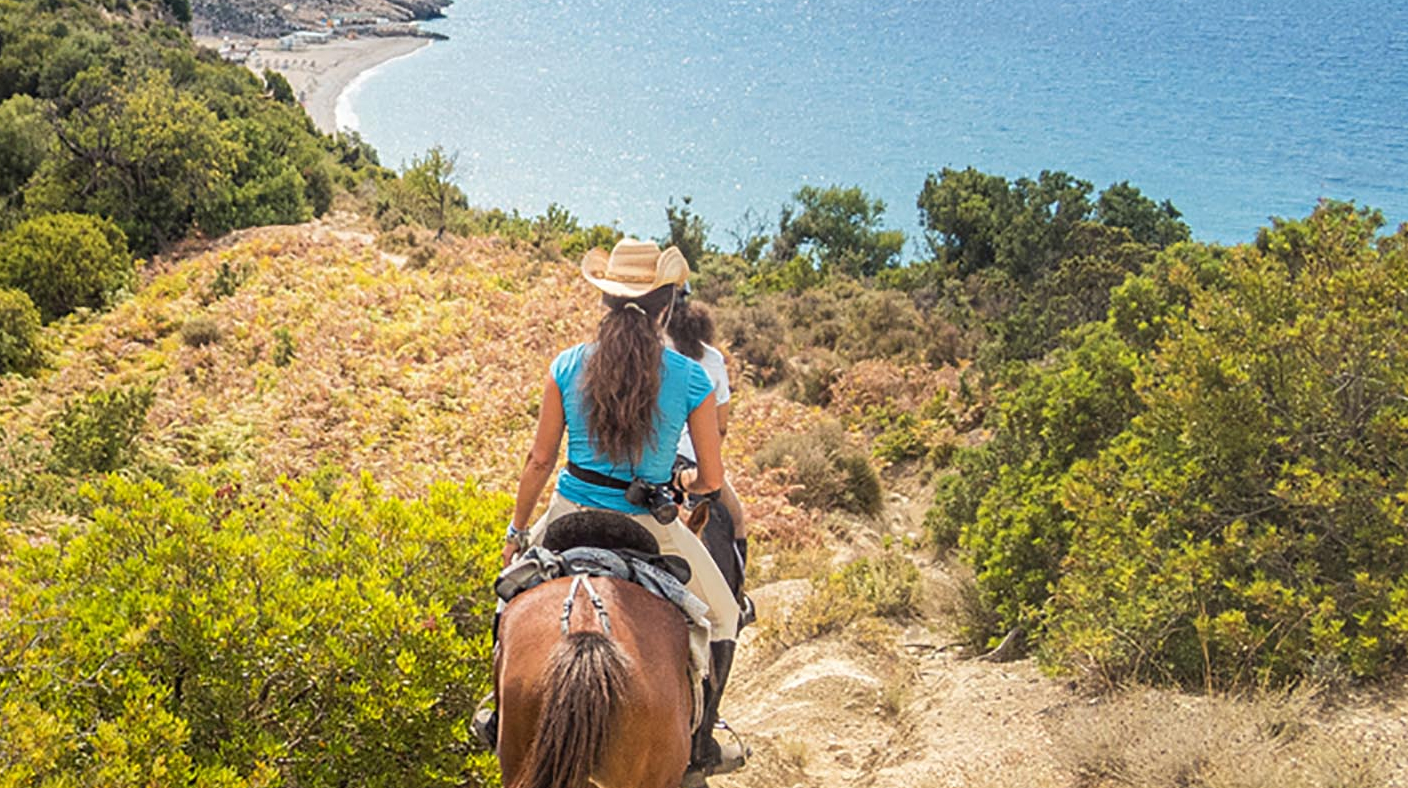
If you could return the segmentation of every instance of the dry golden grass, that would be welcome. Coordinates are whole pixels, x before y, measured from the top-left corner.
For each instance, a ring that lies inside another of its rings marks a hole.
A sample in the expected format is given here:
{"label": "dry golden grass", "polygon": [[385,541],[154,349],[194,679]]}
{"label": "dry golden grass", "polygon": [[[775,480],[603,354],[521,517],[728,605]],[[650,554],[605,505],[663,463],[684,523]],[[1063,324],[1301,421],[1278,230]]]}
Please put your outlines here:
{"label": "dry golden grass", "polygon": [[1319,702],[1312,691],[1264,692],[1249,698],[1204,697],[1150,689],[1133,689],[1102,700],[1071,706],[1049,716],[1048,727],[1066,767],[1087,787],[1138,786],[1145,788],[1371,788],[1388,785],[1386,751],[1350,741],[1312,722],[1319,712]]}

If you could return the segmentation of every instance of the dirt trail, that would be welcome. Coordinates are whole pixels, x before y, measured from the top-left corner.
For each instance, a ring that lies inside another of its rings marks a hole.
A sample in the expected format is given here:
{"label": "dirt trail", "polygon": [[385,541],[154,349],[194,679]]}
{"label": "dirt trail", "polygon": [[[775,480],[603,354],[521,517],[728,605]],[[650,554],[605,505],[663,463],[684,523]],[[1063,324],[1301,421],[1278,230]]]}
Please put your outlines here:
{"label": "dirt trail", "polygon": [[[779,581],[751,590],[762,626],[744,631],[734,680],[724,701],[724,717],[745,734],[756,755],[745,770],[709,781],[716,788],[765,788],[852,785],[891,787],[1067,784],[1070,780],[1055,758],[1042,715],[1074,698],[1066,684],[1043,677],[1030,660],[1000,664],[972,661],[962,652],[954,618],[942,607],[957,582],[942,564],[917,553],[912,556],[923,577],[925,609],[917,621],[862,631],[860,638],[850,631],[819,637],[775,654],[758,638],[768,623],[785,620],[807,596],[812,585],[805,579]],[[885,515],[871,529],[860,529],[834,548],[837,559],[846,560],[878,551],[884,537],[915,540],[926,496],[890,495]]]}

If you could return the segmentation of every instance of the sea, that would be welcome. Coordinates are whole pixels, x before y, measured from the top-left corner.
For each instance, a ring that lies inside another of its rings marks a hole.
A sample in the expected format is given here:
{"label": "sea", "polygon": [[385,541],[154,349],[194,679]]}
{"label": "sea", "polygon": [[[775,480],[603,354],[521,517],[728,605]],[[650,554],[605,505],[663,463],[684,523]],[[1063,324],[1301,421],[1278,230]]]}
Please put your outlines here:
{"label": "sea", "polygon": [[1096,191],[1126,180],[1157,201],[1171,200],[1199,240],[1230,244],[1250,241],[1273,217],[1302,218],[1324,197],[1381,209],[1391,227],[1408,219],[1408,4],[1400,0],[672,0],[456,0],[444,17],[424,26],[449,38],[365,73],[345,92],[337,118],[376,147],[384,165],[401,169],[436,144],[456,157],[455,179],[473,205],[538,214],[555,202],[587,224],[610,224],[639,237],[665,237],[667,206],[688,204],[708,224],[710,241],[726,250],[751,233],[775,229],[780,210],[801,186],[858,186],[885,205],[882,226],[907,232],[910,259],[921,255],[922,221],[915,202],[929,173],[969,167],[1014,179],[1056,169],[1092,183]]}

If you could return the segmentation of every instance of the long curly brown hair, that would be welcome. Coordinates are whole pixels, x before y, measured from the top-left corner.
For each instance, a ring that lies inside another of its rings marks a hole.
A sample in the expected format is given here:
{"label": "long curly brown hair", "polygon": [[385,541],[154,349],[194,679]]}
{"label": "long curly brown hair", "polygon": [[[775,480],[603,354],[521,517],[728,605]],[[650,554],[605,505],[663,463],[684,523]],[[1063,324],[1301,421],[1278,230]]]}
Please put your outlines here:
{"label": "long curly brown hair", "polygon": [[582,384],[589,435],[598,452],[614,463],[634,465],[640,461],[647,443],[655,439],[655,416],[661,380],[662,338],[657,328],[659,316],[673,303],[675,287],[671,284],[635,298],[602,295],[608,311],[599,324],[595,348],[586,362]]}

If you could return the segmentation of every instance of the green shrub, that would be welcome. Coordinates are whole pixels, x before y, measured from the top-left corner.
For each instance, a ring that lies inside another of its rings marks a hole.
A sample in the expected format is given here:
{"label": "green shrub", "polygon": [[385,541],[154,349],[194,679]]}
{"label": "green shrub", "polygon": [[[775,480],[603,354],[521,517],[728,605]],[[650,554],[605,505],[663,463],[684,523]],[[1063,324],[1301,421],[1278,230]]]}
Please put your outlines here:
{"label": "green shrub", "polygon": [[322,493],[309,482],[285,483],[282,492],[244,494],[237,485],[191,480],[171,487],[110,477],[92,496],[96,506],[90,526],[61,533],[50,543],[19,547],[0,571],[8,612],[0,621],[0,720],[22,736],[5,736],[0,783],[50,785],[302,786],[306,787],[492,785],[496,779],[493,757],[470,746],[466,722],[491,681],[489,627],[499,528],[512,500],[467,486],[434,485],[422,500],[387,498],[367,479]]}
{"label": "green shrub", "polygon": [[980,448],[957,453],[957,475],[943,479],[926,522],[935,545],[948,545],[956,535],[976,573],[982,601],[992,607],[999,630],[980,634],[998,638],[1015,626],[1034,632],[1069,546],[1073,515],[1063,506],[1063,477],[1075,462],[1098,455],[1142,407],[1133,387],[1140,362],[1108,325],[1098,323],[1068,337],[1071,346],[1059,349],[1043,362],[1009,366],[988,424],[995,432],[992,440]]}
{"label": "green shrub", "polygon": [[279,327],[273,332],[275,343],[272,360],[276,367],[287,367],[296,355],[296,350],[291,331],[286,327]]}
{"label": "green shrub", "polygon": [[20,191],[42,162],[53,137],[52,128],[44,117],[44,105],[32,96],[17,93],[0,102],[0,200]]}
{"label": "green shrub", "polygon": [[1132,680],[1188,683],[1209,689],[1274,684],[1287,680],[1382,676],[1402,664],[1408,651],[1408,543],[1405,539],[1408,439],[1408,313],[1398,284],[1408,278],[1408,230],[1378,239],[1379,213],[1326,202],[1306,221],[1278,221],[1252,245],[1218,252],[1178,243],[1116,290],[1108,320],[1070,333],[1043,363],[1013,366],[997,396],[992,442],[957,456],[958,473],[943,479],[928,523],[936,544],[958,539],[974,566],[982,603],[995,614],[996,634],[1018,626],[1032,636],[1045,662],[1112,687]]}
{"label": "green shrub", "polygon": [[958,547],[963,530],[967,525],[975,520],[979,503],[991,484],[991,474],[984,478],[976,478],[980,461],[992,462],[992,456],[979,449],[964,448],[954,450],[952,460],[953,472],[935,476],[934,505],[927,510],[923,524],[931,544],[939,551]]}
{"label": "green shrub", "polygon": [[882,358],[898,361],[915,361],[923,359],[925,345],[923,321],[907,294],[892,291],[866,291],[849,302],[846,312],[846,327],[835,348],[845,357],[853,361]]}
{"label": "green shrub", "polygon": [[1274,683],[1293,678],[1378,677],[1398,667],[1408,653],[1407,490],[1408,422],[1408,316],[1400,284],[1408,278],[1408,229],[1379,240],[1380,214],[1327,202],[1305,221],[1278,221],[1251,246],[1234,249],[1217,286],[1203,286],[1189,269],[1178,275],[1189,296],[1185,313],[1171,315],[1140,394],[1148,409],[1096,459],[1073,466],[1060,496],[1071,518],[1071,548],[1049,609],[1046,654],[1056,664],[1117,682],[1130,678],[1181,681],[1208,687]]}
{"label": "green shrub", "polygon": [[855,446],[844,429],[836,422],[827,422],[805,433],[779,436],[771,440],[758,451],[755,461],[761,469],[788,468],[796,488],[788,496],[793,503],[819,509],[839,509],[867,515],[879,514],[882,503],[879,478],[866,453]]}
{"label": "green shrub", "polygon": [[917,568],[907,557],[892,549],[874,557],[861,558],[847,565],[839,574],[839,579],[852,597],[862,600],[870,614],[893,618],[913,615],[917,612],[920,576]]}
{"label": "green shrub", "polygon": [[209,295],[208,302],[232,296],[244,282],[248,278],[249,270],[247,265],[237,267],[233,266],[227,261],[222,261],[218,270],[209,287]]}
{"label": "green shrub", "polygon": [[25,221],[0,237],[0,285],[17,288],[29,295],[46,323],[82,307],[98,309],[106,306],[116,293],[133,282],[135,269],[122,231],[110,221],[94,216],[67,213],[47,215]]}
{"label": "green shrub", "polygon": [[788,396],[799,403],[827,407],[832,402],[832,386],[841,378],[846,366],[845,360],[835,352],[821,348],[808,347],[803,349],[788,362],[787,386]]}
{"label": "green shrub", "polygon": [[774,294],[769,300],[782,317],[796,346],[800,348],[812,347],[834,351],[845,341],[846,333],[861,328],[851,324],[851,313],[853,302],[865,292],[860,284],[850,279],[841,278],[827,281],[823,286],[807,289],[799,293]]}
{"label": "green shrub", "polygon": [[105,473],[118,469],[130,458],[154,397],[154,391],[151,387],[138,386],[100,390],[67,402],[59,414],[52,419],[49,426],[53,441],[52,461],[57,471],[74,474]]}
{"label": "green shrub", "polygon": [[44,362],[44,354],[40,346],[42,325],[40,314],[26,294],[20,290],[0,287],[0,374],[9,373],[30,374],[42,366]]}
{"label": "green shrub", "polygon": [[214,320],[207,317],[197,317],[189,320],[184,323],[180,332],[183,343],[190,347],[197,348],[216,343],[221,339],[222,333],[220,327]]}
{"label": "green shrub", "polygon": [[895,416],[883,419],[881,430],[872,442],[872,454],[877,458],[892,462],[897,462],[925,457],[930,451],[921,433],[921,421],[911,413],[904,412]]}
{"label": "green shrub", "polygon": [[[579,261],[590,249],[597,248],[611,249],[623,237],[623,233],[615,227],[603,225],[594,225],[587,228],[579,229],[568,234],[561,243],[561,251],[564,257],[571,261]],[[696,264],[696,260],[689,260],[692,269]]]}

